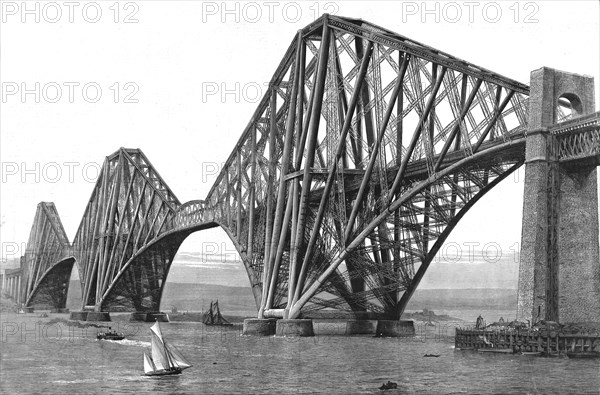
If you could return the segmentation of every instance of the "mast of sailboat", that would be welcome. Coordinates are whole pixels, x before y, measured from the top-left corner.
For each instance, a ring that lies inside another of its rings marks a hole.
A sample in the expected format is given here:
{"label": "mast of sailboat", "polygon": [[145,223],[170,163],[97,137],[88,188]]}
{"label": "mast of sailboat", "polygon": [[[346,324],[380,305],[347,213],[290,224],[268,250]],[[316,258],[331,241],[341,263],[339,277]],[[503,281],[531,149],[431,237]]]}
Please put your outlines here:
{"label": "mast of sailboat", "polygon": [[223,322],[223,318],[220,312],[220,310],[218,304],[218,299],[216,302],[216,310],[217,320],[219,324],[222,324]]}
{"label": "mast of sailboat", "polygon": [[[165,342],[164,339],[160,339],[163,341],[163,345],[165,352],[165,353],[167,356],[168,362],[170,366],[170,368],[173,368],[179,365],[174,364],[172,356],[170,351],[167,347]],[[158,325],[158,320],[157,323]]]}

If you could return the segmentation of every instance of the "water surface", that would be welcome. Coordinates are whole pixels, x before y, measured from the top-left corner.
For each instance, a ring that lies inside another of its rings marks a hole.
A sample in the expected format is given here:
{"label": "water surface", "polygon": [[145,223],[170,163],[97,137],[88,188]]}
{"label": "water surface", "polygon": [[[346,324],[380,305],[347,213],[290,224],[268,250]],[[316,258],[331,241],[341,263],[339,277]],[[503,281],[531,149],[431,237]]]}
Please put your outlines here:
{"label": "water surface", "polygon": [[[414,338],[376,338],[369,336],[348,337],[321,333],[343,333],[343,325],[323,323],[316,324],[317,337],[311,338],[251,337],[241,336],[241,328],[209,328],[200,323],[168,323],[161,325],[164,335],[195,365],[181,375],[157,378],[143,376],[143,351],[150,352],[149,323],[110,323],[128,335],[124,342],[95,340],[97,329],[69,327],[64,323],[48,323],[66,315],[52,315],[46,318],[3,313],[0,373],[0,392],[4,394],[33,393],[107,393],[141,394],[150,392],[191,394],[268,393],[306,393],[375,394],[382,383],[390,380],[398,383],[398,388],[385,393],[444,394],[475,393],[507,394],[600,394],[600,361],[528,357],[516,355],[493,355],[454,350],[450,327],[452,323],[422,331]],[[440,354],[440,358],[423,358],[426,353]]]}

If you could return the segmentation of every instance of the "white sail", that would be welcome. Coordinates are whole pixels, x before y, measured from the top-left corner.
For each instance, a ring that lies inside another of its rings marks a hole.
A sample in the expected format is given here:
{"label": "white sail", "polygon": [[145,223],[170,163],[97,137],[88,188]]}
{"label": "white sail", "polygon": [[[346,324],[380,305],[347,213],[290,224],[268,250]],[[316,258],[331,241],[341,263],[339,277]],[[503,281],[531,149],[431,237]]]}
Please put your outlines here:
{"label": "white sail", "polygon": [[158,321],[156,321],[154,325],[150,328],[153,333],[157,335],[161,342],[163,342],[163,336]]}
{"label": "white sail", "polygon": [[171,360],[178,366],[179,366],[182,370],[193,366],[183,357],[183,356],[175,346],[165,341],[165,345],[171,357]]}
{"label": "white sail", "polygon": [[155,332],[151,332],[151,343],[152,359],[154,363],[156,370],[165,370],[170,367],[169,360],[165,352],[164,345],[162,340]]}
{"label": "white sail", "polygon": [[146,374],[155,372],[154,364],[153,363],[149,356],[144,351],[144,370]]}
{"label": "white sail", "polygon": [[146,368],[146,363],[149,362],[153,372],[162,371],[171,371],[175,368],[179,368],[182,370],[192,366],[181,354],[176,348],[164,340],[158,321],[151,327],[151,342],[152,358],[146,361],[147,357],[145,353],[145,370]]}

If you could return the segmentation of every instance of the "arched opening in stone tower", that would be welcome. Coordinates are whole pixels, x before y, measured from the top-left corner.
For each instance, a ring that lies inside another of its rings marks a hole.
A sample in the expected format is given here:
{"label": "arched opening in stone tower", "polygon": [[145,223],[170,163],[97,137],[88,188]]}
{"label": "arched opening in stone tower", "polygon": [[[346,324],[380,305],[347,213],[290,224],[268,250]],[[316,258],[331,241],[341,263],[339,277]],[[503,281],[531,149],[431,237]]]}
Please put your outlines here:
{"label": "arched opening in stone tower", "polygon": [[583,115],[583,106],[582,102],[578,96],[574,94],[570,93],[564,93],[557,99],[556,108],[556,122],[562,122]]}

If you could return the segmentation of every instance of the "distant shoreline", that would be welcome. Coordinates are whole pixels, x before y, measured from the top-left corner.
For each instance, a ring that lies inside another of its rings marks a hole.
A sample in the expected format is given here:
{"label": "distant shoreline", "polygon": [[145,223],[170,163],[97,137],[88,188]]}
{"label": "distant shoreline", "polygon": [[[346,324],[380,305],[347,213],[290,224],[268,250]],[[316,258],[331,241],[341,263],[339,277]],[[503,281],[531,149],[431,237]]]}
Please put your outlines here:
{"label": "distant shoreline", "polygon": [[[210,284],[194,283],[175,283],[168,282],[163,293],[160,310],[167,313],[176,308],[180,313],[184,311],[201,313],[207,310],[212,300],[219,300],[222,314],[228,319],[232,318],[255,317],[257,309],[250,287],[227,286]],[[452,311],[476,311],[475,317],[482,311],[489,310],[516,311],[517,289],[493,288],[489,289],[477,288],[470,289],[417,289],[407,306],[405,315],[426,310],[430,310],[442,315],[456,316]],[[68,297],[67,307],[73,311],[79,310],[81,306],[81,293],[79,281],[71,281]],[[464,319],[467,315],[457,314]],[[425,318],[417,315],[415,319]],[[184,319],[189,321],[191,317]]]}

